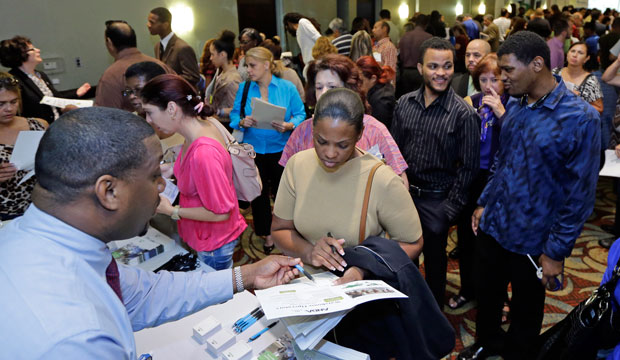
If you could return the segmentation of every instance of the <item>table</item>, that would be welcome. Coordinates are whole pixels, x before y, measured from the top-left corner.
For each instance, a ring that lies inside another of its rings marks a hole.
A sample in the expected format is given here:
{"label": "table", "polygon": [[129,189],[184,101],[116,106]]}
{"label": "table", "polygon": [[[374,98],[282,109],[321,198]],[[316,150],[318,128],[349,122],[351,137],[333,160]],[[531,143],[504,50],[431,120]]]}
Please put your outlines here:
{"label": "table", "polygon": [[[216,359],[206,352],[206,344],[200,345],[192,338],[194,326],[209,316],[213,316],[222,322],[222,328],[231,329],[233,322],[246,315],[259,305],[258,301],[255,296],[247,291],[233,295],[233,299],[225,303],[211,306],[177,321],[164,324],[154,328],[144,329],[134,333],[136,344],[137,354],[149,353],[153,356],[153,360],[172,359]],[[253,350],[253,359],[257,359],[257,355],[288,330],[281,322],[249,344]],[[244,332],[237,336],[237,342],[247,342],[248,338],[273,322],[263,317]]]}

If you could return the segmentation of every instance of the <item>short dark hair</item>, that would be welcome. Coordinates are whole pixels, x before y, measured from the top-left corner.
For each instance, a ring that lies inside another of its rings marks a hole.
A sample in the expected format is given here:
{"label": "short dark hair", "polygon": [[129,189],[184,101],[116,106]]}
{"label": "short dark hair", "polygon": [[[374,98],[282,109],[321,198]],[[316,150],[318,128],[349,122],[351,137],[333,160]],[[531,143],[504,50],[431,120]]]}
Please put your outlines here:
{"label": "short dark hair", "polygon": [[505,55],[513,54],[521,63],[528,65],[535,57],[540,56],[543,58],[545,65],[548,69],[551,69],[550,60],[550,50],[547,44],[543,38],[537,34],[527,30],[525,31],[521,31],[508,37],[500,47],[497,53],[498,59]]}
{"label": "short dark hair", "polygon": [[391,19],[391,15],[390,11],[386,9],[382,9],[379,13],[379,17],[382,19]]}
{"label": "short dark hair", "polygon": [[352,125],[359,135],[363,129],[363,121],[365,108],[361,98],[355,91],[345,88],[338,88],[329,90],[323,94],[317,103],[313,119],[314,127],[320,119],[327,118],[343,120]]}
{"label": "short dark hair", "polygon": [[256,46],[257,46],[263,41],[261,36],[257,29],[251,28],[244,28],[240,33],[237,40],[241,41],[242,36],[244,35],[250,38],[250,40],[255,40],[256,42]]}
{"label": "short dark hair", "polygon": [[551,34],[551,30],[549,22],[543,18],[537,18],[532,20],[527,23],[527,30],[536,33],[544,39],[548,38]]}
{"label": "short dark hair", "polygon": [[223,30],[219,38],[214,41],[213,45],[217,52],[226,52],[228,60],[232,60],[235,50],[235,35],[232,31],[228,30]]}
{"label": "short dark hair", "polygon": [[567,20],[563,19],[559,19],[554,22],[553,27],[553,31],[555,36],[558,36],[561,32],[570,30],[569,29],[569,24]]}
{"label": "short dark hair", "polygon": [[454,47],[448,40],[434,36],[424,41],[420,47],[420,52],[419,63],[423,65],[423,60],[426,52],[428,49],[443,50],[450,50],[453,56],[453,62],[456,58],[455,51]]}
{"label": "short dark hair", "polygon": [[504,17],[505,16],[508,14],[508,10],[506,8],[502,8],[500,12],[500,16]]}
{"label": "short dark hair", "polygon": [[290,13],[285,14],[283,18],[283,22],[286,29],[287,23],[298,24],[301,19],[306,19],[312,23],[312,24],[319,33],[321,32],[320,27],[320,23],[315,19],[314,18],[305,16],[299,13],[294,12],[290,12]]}
{"label": "short dark hair", "polygon": [[168,9],[164,7],[158,7],[153,9],[149,12],[157,16],[159,22],[167,22],[171,24],[172,19],[172,15]]}
{"label": "short dark hair", "polygon": [[106,24],[105,36],[110,39],[113,45],[116,49],[118,51],[128,48],[137,47],[137,43],[136,36],[134,29],[126,22],[121,20],[110,20],[105,22],[105,26]]}
{"label": "short dark hair", "polygon": [[27,52],[29,44],[33,44],[29,38],[21,36],[14,36],[13,38],[0,41],[0,63],[7,68],[18,68],[27,60],[29,55]]}
{"label": "short dark hair", "polygon": [[430,15],[420,14],[415,17],[415,21],[414,22],[416,26],[419,26],[423,28],[426,28],[430,21]]}
{"label": "short dark hair", "polygon": [[150,61],[146,61],[133,64],[127,69],[124,76],[127,79],[134,77],[142,77],[147,82],[155,77],[166,73],[165,69],[157,63]]}
{"label": "short dark hair", "polygon": [[64,114],[52,124],[41,139],[35,158],[35,170],[39,186],[50,192],[59,200],[70,201],[78,197],[83,190],[93,185],[100,176],[108,174],[121,179],[127,179],[132,175],[132,171],[143,165],[149,152],[142,141],[155,134],[153,128],[138,116],[122,110],[103,107],[79,108]]}
{"label": "short dark hair", "polygon": [[620,28],[620,17],[615,17],[611,25],[612,28]]}

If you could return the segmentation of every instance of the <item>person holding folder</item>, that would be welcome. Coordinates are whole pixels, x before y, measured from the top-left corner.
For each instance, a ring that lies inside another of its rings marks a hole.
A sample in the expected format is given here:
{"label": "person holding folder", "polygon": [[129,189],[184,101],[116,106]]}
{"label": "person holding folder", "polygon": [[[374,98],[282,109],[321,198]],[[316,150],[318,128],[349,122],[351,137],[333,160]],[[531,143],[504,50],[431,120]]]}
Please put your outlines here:
{"label": "person holding folder", "polygon": [[[278,163],[285,145],[292,131],[304,120],[306,115],[303,103],[294,85],[289,81],[280,78],[283,68],[282,63],[275,63],[271,51],[263,47],[256,47],[249,50],[245,56],[245,62],[250,79],[240,84],[230,116],[231,121],[230,126],[234,129],[241,130],[244,134],[243,141],[252,145],[256,152],[255,162],[259,170],[263,187],[261,195],[251,202],[255,234],[265,239],[264,248],[265,253],[269,254],[274,248],[270,233],[272,216],[271,212],[270,195],[276,195],[283,169]],[[257,98],[274,105],[286,108],[284,118],[272,119],[271,124],[272,129],[257,128],[258,122],[253,113],[252,98]]]}

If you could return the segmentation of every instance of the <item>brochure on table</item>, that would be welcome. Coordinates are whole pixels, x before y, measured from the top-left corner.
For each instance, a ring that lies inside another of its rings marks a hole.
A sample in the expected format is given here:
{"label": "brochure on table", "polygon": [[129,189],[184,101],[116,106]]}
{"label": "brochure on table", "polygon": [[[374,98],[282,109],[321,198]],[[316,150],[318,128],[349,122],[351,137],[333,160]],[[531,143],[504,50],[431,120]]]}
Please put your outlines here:
{"label": "brochure on table", "polygon": [[363,280],[335,286],[330,282],[314,282],[308,281],[296,282],[263,290],[256,290],[255,293],[267,318],[272,319],[294,316],[327,314],[351,309],[357,305],[370,301],[391,298],[404,298],[408,297],[382,281],[376,280]]}

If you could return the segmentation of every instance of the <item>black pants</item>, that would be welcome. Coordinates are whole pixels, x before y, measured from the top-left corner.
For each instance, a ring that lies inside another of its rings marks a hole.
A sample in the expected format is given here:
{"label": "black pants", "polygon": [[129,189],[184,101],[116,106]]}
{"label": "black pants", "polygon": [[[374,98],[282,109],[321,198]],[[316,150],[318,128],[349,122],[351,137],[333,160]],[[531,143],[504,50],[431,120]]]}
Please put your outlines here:
{"label": "black pants", "polygon": [[471,218],[474,211],[477,207],[477,201],[483,190],[487,182],[489,171],[481,168],[478,174],[470,186],[469,200],[460,215],[457,221],[457,234],[458,246],[460,250],[459,267],[461,286],[459,294],[469,300],[473,300],[475,295],[474,278],[475,236],[472,229],[471,222]]}
{"label": "black pants", "polygon": [[280,180],[283,171],[283,167],[277,163],[281,157],[282,152],[278,153],[260,154],[256,154],[255,162],[260,173],[260,177],[263,185],[261,195],[251,202],[255,234],[259,236],[266,236],[270,235],[270,231],[272,219],[272,214],[270,196],[276,196]]}
{"label": "black pants", "polygon": [[396,83],[396,99],[405,94],[416,90],[421,87],[423,83],[423,79],[421,75],[416,68],[403,68],[399,73]]}
{"label": "black pants", "polygon": [[[506,250],[492,237],[479,230],[476,245],[476,293],[478,304],[476,323],[477,342],[492,351],[500,353],[506,360],[513,359],[532,359],[536,357],[528,351],[534,350],[532,345],[540,332],[544,313],[545,289],[536,275],[536,270],[526,255],[522,255]],[[511,316],[511,322],[507,335],[501,328],[502,307],[505,299],[508,282],[512,283]],[[538,256],[532,256],[533,260],[538,262]]]}
{"label": "black pants", "polygon": [[422,226],[424,242],[423,249],[425,269],[425,279],[432,293],[440,308],[443,308],[446,285],[447,259],[446,249],[447,243],[447,238],[450,225],[447,215],[443,211],[441,204],[445,199],[445,195],[443,196],[426,195],[418,196],[412,195],[420,220]]}

